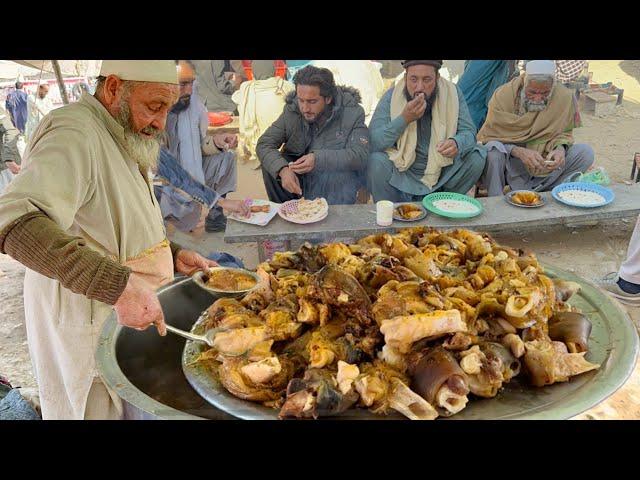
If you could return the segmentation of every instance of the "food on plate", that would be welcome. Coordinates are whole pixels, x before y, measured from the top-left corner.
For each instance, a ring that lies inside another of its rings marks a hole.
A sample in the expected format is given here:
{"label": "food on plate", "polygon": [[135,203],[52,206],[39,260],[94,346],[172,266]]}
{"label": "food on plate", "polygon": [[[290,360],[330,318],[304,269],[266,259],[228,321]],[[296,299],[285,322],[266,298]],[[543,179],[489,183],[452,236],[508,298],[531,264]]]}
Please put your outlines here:
{"label": "food on plate", "polygon": [[419,207],[413,204],[400,204],[395,210],[397,215],[404,219],[411,220],[419,217],[423,214],[423,210]]}
{"label": "food on plate", "polygon": [[224,388],[234,396],[279,410],[279,418],[314,418],[340,414],[350,409],[366,409],[378,415],[400,414],[411,419],[430,419],[455,415],[480,398],[493,398],[516,377],[536,387],[567,381],[572,377],[600,367],[586,359],[591,325],[589,318],[567,302],[581,289],[578,283],[549,278],[533,253],[498,245],[490,236],[463,229],[444,231],[422,227],[391,234],[371,234],[350,245],[338,242],[315,245],[307,243],[295,252],[279,252],[258,267],[261,284],[242,300],[219,299],[203,314],[202,329],[217,329],[212,348],[205,347],[196,362],[205,362],[211,371],[217,373]]}
{"label": "food on plate", "polygon": [[442,199],[433,201],[433,206],[443,211],[453,213],[474,213],[478,211],[478,207],[471,203],[465,201],[448,199]]}
{"label": "food on plate", "polygon": [[590,205],[596,205],[604,202],[605,198],[601,195],[595,192],[590,191],[578,190],[565,190],[558,193],[558,196],[562,199],[574,203],[587,206]]}
{"label": "food on plate", "polygon": [[519,191],[512,195],[511,200],[515,203],[523,205],[535,205],[541,202],[541,196],[535,192],[529,191]]}
{"label": "food on plate", "polygon": [[283,214],[289,219],[301,222],[310,220],[322,216],[328,210],[328,204],[324,198],[317,198],[313,200],[309,200],[302,198],[289,204],[283,204]]}
{"label": "food on plate", "polygon": [[270,206],[271,205],[268,204],[264,205],[252,205],[250,208],[250,212],[253,213],[257,213],[261,212],[264,213],[268,213],[270,210]]}
{"label": "food on plate", "polygon": [[248,290],[256,286],[257,282],[251,275],[234,270],[228,269],[222,270],[213,270],[208,272],[207,275],[206,285],[211,288],[223,291],[235,291]]}

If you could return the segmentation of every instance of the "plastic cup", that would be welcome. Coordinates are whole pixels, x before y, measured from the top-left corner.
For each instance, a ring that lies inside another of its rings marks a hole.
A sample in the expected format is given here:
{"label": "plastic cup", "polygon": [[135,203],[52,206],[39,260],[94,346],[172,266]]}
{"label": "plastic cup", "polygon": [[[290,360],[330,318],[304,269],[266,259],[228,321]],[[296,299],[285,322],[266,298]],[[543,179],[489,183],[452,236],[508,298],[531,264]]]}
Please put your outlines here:
{"label": "plastic cup", "polygon": [[393,202],[385,200],[377,201],[376,208],[376,223],[380,226],[390,226],[393,221],[393,212],[394,206]]}

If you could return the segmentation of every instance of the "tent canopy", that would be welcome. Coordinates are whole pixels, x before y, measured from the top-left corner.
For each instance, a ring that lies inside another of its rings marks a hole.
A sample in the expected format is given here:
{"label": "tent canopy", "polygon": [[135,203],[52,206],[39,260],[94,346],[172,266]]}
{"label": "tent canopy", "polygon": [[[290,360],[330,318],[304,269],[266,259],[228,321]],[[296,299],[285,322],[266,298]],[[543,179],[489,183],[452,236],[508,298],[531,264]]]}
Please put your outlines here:
{"label": "tent canopy", "polygon": [[[98,76],[102,60],[58,60],[62,74],[70,76],[81,76],[94,77]],[[54,73],[53,65],[51,60],[12,60],[16,63],[36,70],[35,74],[39,74],[41,70],[50,73]]]}

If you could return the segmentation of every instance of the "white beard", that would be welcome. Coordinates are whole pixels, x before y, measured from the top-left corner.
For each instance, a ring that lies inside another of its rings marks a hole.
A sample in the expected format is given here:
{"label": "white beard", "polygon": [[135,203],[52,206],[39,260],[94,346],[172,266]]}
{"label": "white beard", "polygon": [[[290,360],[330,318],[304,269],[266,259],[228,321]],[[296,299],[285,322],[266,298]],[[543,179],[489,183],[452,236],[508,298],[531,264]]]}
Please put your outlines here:
{"label": "white beard", "polygon": [[160,145],[157,138],[145,138],[133,130],[133,124],[127,98],[122,98],[119,112],[115,119],[124,129],[124,139],[125,141],[123,146],[126,152],[139,166],[142,172],[146,173],[151,169],[155,169],[158,161],[160,149]]}
{"label": "white beard", "polygon": [[125,140],[124,148],[128,155],[138,164],[142,171],[147,171],[150,169],[155,169],[158,161],[160,149],[160,145],[156,138],[148,139],[143,138],[138,134],[125,128],[125,132],[124,136]]}

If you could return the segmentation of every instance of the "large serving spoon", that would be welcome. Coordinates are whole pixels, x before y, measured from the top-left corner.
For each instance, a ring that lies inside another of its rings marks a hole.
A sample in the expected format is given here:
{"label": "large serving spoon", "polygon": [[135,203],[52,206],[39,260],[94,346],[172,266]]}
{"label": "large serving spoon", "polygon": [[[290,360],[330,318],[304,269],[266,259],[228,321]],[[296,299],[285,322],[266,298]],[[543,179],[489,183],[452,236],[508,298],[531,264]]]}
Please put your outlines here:
{"label": "large serving spoon", "polygon": [[166,324],[167,330],[173,333],[183,337],[190,340],[207,344],[208,346],[213,347],[213,343],[215,336],[220,330],[215,328],[209,330],[203,335],[199,335],[193,334],[189,332],[181,330],[170,325]]}

